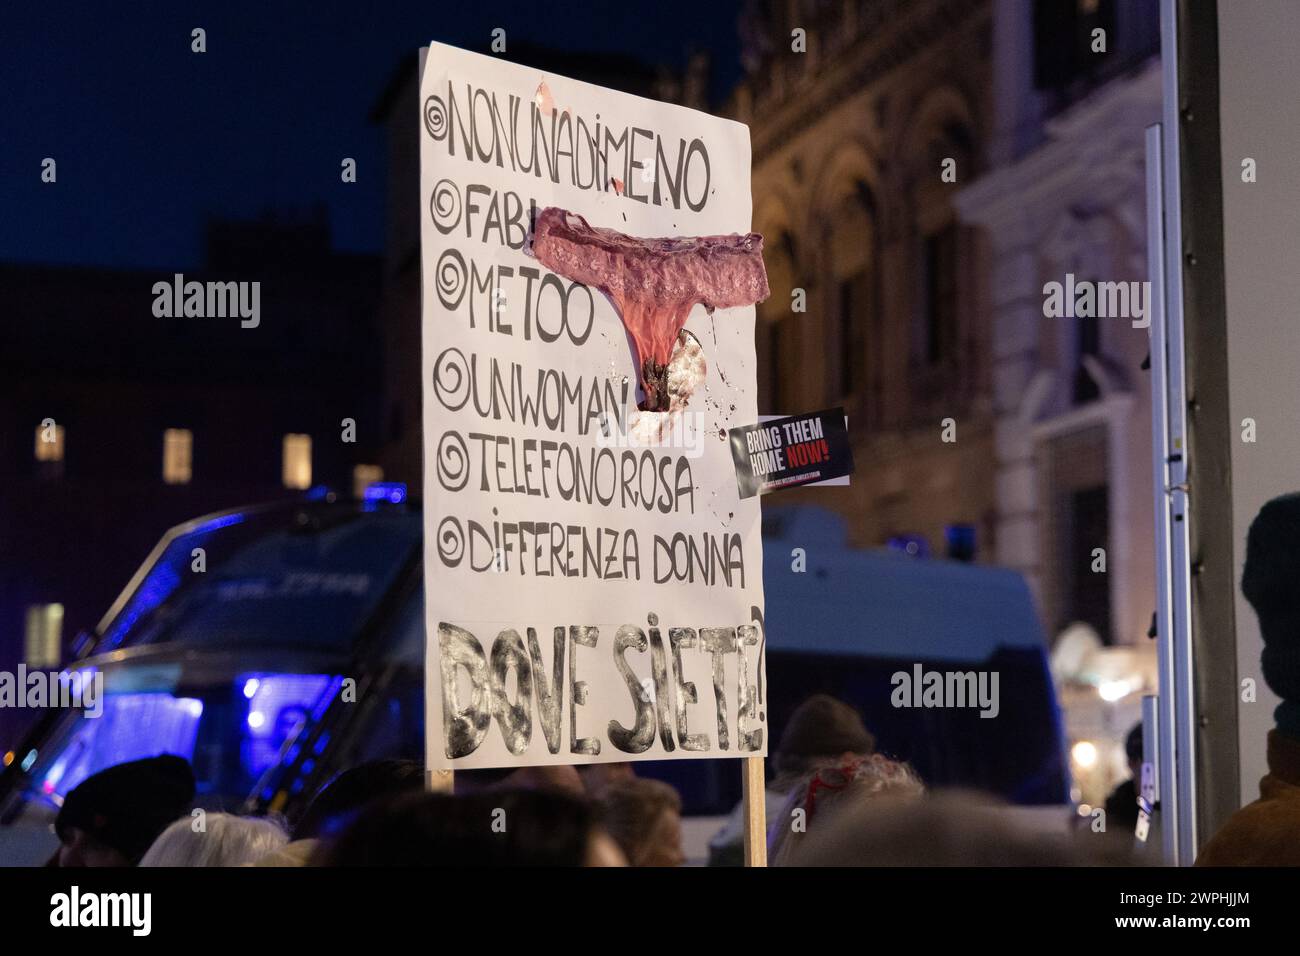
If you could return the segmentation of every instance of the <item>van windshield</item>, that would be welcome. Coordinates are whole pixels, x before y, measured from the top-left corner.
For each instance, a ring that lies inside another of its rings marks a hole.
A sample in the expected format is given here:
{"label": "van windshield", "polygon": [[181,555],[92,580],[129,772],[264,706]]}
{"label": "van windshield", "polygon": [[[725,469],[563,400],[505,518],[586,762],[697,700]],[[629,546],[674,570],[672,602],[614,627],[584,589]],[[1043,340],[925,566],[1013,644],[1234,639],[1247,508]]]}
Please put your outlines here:
{"label": "van windshield", "polygon": [[96,652],[179,641],[228,649],[241,646],[308,647],[315,651],[345,651],[404,566],[417,554],[421,539],[420,517],[401,510],[371,513],[334,508],[328,517],[307,507],[221,516],[174,538],[105,630]]}

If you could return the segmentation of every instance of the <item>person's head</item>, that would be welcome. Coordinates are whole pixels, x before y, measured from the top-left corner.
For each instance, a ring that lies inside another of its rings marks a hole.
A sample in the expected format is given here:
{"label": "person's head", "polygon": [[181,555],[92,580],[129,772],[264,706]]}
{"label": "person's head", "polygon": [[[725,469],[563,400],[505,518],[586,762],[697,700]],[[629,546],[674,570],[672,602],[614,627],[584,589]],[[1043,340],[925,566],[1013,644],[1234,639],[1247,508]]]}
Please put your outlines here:
{"label": "person's head", "polygon": [[1127,852],[1114,843],[1064,831],[1054,833],[1020,827],[1009,814],[1010,807],[985,795],[971,792],[947,791],[905,800],[887,796],[874,804],[858,803],[809,830],[806,839],[793,843],[781,866],[1056,866],[1123,865],[1131,862]]}
{"label": "person's head", "polygon": [[166,828],[140,860],[140,867],[232,867],[250,865],[283,847],[288,841],[287,831],[273,820],[213,812],[197,818],[188,817],[177,820]]}
{"label": "person's head", "polygon": [[875,752],[875,738],[867,729],[857,711],[845,703],[829,695],[819,693],[808,698],[795,709],[785,726],[774,757],[774,765],[777,777],[789,779],[805,774],[820,766],[847,762],[856,756],[864,756]]}
{"label": "person's head", "polygon": [[1271,500],[1262,507],[1249,528],[1241,587],[1243,594],[1256,612],[1264,646],[1261,657],[1262,672],[1265,682],[1283,701],[1277,712],[1279,725],[1285,724],[1292,733],[1300,732],[1300,588],[1295,587],[1300,575],[1300,494],[1288,494]]}
{"label": "person's head", "polygon": [[180,756],[164,755],[115,765],[88,777],[68,793],[56,818],[55,829],[61,843],[56,862],[62,867],[134,866],[165,827],[188,811],[194,798],[195,780],[190,764]]}
{"label": "person's head", "polygon": [[842,765],[820,767],[808,773],[790,795],[780,813],[769,824],[769,859],[773,866],[787,865],[792,852],[807,834],[824,829],[838,816],[850,809],[873,806],[883,800],[895,801],[919,798],[925,790],[921,781],[908,764],[887,758],[880,754],[857,757]]}
{"label": "person's head", "polygon": [[589,797],[598,798],[610,785],[620,782],[637,779],[633,763],[627,762],[612,761],[580,765],[575,768],[581,781],[585,792]]}
{"label": "person's head", "polygon": [[606,827],[632,866],[680,866],[686,861],[682,847],[681,800],[676,790],[662,781],[633,777],[609,784],[601,793],[600,802]]}
{"label": "person's head", "polygon": [[620,850],[600,825],[592,805],[566,794],[547,790],[502,790],[455,796],[430,793],[410,794],[369,808],[330,846],[325,848],[319,862],[327,866],[589,866],[626,865]]}
{"label": "person's head", "polygon": [[1126,758],[1132,778],[1140,783],[1141,767],[1143,756],[1143,729],[1140,722],[1131,729],[1126,738],[1125,745]]}
{"label": "person's head", "polygon": [[536,766],[473,769],[456,771],[453,778],[454,792],[459,795],[520,789],[527,790],[543,790],[568,794],[576,798],[584,798],[587,792],[576,768],[568,765]]}
{"label": "person's head", "polygon": [[336,776],[317,793],[294,830],[294,839],[330,837],[338,833],[354,820],[360,811],[370,803],[403,794],[422,790],[424,782],[424,767],[418,760],[387,759],[367,762],[344,771]]}

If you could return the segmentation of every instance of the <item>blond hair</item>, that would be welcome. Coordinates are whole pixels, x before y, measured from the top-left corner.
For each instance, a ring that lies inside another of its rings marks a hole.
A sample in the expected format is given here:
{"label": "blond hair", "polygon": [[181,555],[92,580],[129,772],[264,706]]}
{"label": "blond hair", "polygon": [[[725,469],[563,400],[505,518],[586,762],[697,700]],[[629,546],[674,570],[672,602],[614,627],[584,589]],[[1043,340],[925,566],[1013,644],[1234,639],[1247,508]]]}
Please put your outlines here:
{"label": "blond hair", "polygon": [[195,829],[195,820],[183,817],[166,828],[145,854],[139,865],[143,867],[234,867],[254,864],[263,857],[279,850],[288,842],[287,831],[275,820],[240,816],[217,812],[204,814],[202,829]]}
{"label": "blond hair", "polygon": [[820,829],[828,825],[826,821],[848,809],[886,798],[892,801],[912,799],[924,794],[924,784],[908,764],[873,753],[838,766],[824,766],[805,774],[793,789],[782,810],[771,823],[769,830],[769,863],[774,866],[787,865],[791,854],[814,824]]}

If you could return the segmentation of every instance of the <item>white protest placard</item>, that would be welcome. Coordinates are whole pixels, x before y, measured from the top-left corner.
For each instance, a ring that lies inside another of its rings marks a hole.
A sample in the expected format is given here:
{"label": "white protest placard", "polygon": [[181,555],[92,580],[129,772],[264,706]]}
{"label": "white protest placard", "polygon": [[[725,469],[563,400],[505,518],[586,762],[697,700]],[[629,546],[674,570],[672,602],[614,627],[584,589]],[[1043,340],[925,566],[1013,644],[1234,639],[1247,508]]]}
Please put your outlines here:
{"label": "white protest placard", "polygon": [[427,758],[429,770],[647,759],[762,756],[767,746],[759,499],[739,500],[726,430],[757,420],[753,307],[693,311],[685,324],[708,371],[673,415],[650,418],[639,410],[637,353],[617,311],[602,293],[552,273],[529,254],[533,212],[553,205],[579,214],[591,224],[639,237],[747,234],[751,220],[749,135],[744,125],[433,43],[423,66],[420,95],[425,571],[427,618]]}

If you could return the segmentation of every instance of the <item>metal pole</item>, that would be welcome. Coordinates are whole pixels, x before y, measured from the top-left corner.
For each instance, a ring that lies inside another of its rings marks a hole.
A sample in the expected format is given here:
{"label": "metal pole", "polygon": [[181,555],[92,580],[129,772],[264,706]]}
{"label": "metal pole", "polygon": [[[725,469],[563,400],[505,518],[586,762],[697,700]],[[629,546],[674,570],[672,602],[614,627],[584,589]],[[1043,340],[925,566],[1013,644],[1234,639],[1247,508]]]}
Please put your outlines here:
{"label": "metal pole", "polygon": [[1178,829],[1180,808],[1176,793],[1174,770],[1175,694],[1176,682],[1170,632],[1172,613],[1171,516],[1167,494],[1169,449],[1165,294],[1165,252],[1161,125],[1156,123],[1146,129],[1146,191],[1148,271],[1151,284],[1149,305],[1150,360],[1152,405],[1153,475],[1157,605],[1156,609],[1158,674],[1156,767],[1161,797],[1161,839],[1164,860],[1174,866],[1179,864]]}
{"label": "metal pole", "polygon": [[1166,488],[1173,517],[1170,543],[1172,598],[1170,641],[1173,651],[1175,702],[1174,762],[1179,811],[1178,843],[1180,865],[1192,865],[1197,852],[1196,705],[1192,644],[1188,463],[1191,450],[1188,446],[1183,293],[1183,239],[1181,205],[1182,195],[1179,135],[1180,93],[1178,82],[1179,39],[1177,28],[1177,0],[1162,0],[1162,65],[1164,74],[1163,127],[1170,133],[1162,147],[1165,227],[1165,327],[1167,346],[1169,482]]}

